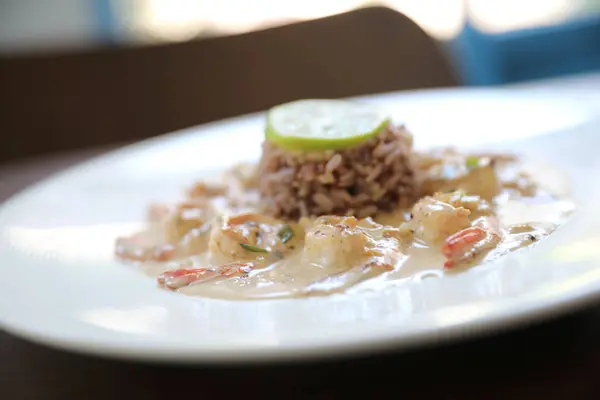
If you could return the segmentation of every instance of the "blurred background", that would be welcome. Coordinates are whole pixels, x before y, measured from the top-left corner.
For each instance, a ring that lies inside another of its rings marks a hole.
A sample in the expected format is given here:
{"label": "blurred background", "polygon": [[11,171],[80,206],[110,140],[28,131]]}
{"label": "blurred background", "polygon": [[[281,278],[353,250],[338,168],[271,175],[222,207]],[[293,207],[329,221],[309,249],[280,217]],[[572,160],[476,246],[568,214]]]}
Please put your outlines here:
{"label": "blurred background", "polygon": [[49,152],[102,144],[135,140],[221,118],[261,110],[276,103],[302,97],[330,97],[433,87],[496,85],[576,74],[600,70],[600,0],[161,0],[0,0],[0,130],[9,144],[0,149],[0,161]]}
{"label": "blurred background", "polygon": [[[185,41],[217,36],[235,34],[324,17],[368,6],[385,6],[403,13],[414,21],[429,35],[449,47],[464,84],[491,84],[556,75],[600,67],[600,0],[326,0],[44,0],[0,0],[0,51],[6,55],[35,52],[72,51],[100,46],[138,46]],[[540,67],[541,62],[555,61],[554,65]]]}

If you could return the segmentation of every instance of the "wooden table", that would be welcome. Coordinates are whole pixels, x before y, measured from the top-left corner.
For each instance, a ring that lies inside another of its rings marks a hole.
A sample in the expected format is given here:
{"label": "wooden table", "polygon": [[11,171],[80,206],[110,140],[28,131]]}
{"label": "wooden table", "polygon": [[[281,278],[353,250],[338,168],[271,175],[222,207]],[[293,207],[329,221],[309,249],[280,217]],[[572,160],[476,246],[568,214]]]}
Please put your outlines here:
{"label": "wooden table", "polygon": [[[600,398],[600,380],[597,375],[600,368],[600,304],[562,318],[525,328],[452,345],[435,346],[411,352],[380,354],[357,358],[313,363],[229,368],[221,367],[179,367],[130,363],[89,357],[46,348],[0,332],[0,399],[77,399],[130,398],[155,399],[182,396],[186,398],[240,398],[244,397],[329,399],[347,397],[354,393],[367,395],[371,398],[393,397],[397,398],[480,399],[561,399]],[[0,168],[0,201],[27,185],[51,173],[109,149],[94,149],[6,165]],[[592,112],[600,114],[600,75],[587,76],[513,86],[515,90],[571,91]]]}

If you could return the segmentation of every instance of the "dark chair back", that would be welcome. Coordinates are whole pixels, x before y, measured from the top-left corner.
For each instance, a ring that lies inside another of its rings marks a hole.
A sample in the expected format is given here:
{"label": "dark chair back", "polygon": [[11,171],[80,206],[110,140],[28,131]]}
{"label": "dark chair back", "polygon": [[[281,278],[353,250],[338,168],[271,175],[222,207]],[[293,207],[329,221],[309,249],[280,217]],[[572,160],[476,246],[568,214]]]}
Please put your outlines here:
{"label": "dark chair back", "polygon": [[231,36],[195,40],[183,43],[131,48],[109,48],[75,54],[21,56],[0,60],[0,130],[4,144],[0,148],[0,161],[30,155],[140,139],[214,120],[261,110],[281,102],[310,97],[342,97],[396,90],[450,86],[458,84],[454,74],[436,43],[406,16],[386,8],[372,7],[316,20]]}

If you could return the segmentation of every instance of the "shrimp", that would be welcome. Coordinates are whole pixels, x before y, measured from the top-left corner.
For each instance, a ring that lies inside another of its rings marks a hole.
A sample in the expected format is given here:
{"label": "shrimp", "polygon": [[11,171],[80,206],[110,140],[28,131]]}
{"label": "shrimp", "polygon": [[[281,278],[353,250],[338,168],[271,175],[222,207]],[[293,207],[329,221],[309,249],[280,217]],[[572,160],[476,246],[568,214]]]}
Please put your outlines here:
{"label": "shrimp", "polygon": [[244,263],[238,262],[223,265],[216,268],[184,268],[165,272],[157,277],[157,281],[160,286],[175,290],[194,283],[200,283],[209,280],[221,277],[226,278],[234,276],[244,276],[253,270],[254,266],[252,263]]}
{"label": "shrimp", "polygon": [[521,196],[531,197],[535,195],[538,190],[537,184],[534,181],[529,175],[523,172],[516,172],[513,176],[509,176],[503,183],[504,188],[512,191],[517,193]]}
{"label": "shrimp", "polygon": [[211,223],[215,216],[214,209],[209,201],[205,199],[197,199],[191,200],[178,204],[174,211],[170,215],[167,219],[165,228],[167,240],[171,243],[177,243],[189,234],[192,230],[208,231]]}
{"label": "shrimp", "polygon": [[170,244],[160,244],[158,245],[150,244],[146,238],[146,231],[129,237],[122,237],[117,239],[115,247],[115,255],[123,260],[133,262],[146,262],[150,261],[157,262],[165,262],[174,258],[176,254],[176,248]]}
{"label": "shrimp", "polygon": [[305,262],[316,264],[331,271],[333,275],[310,284],[306,290],[310,294],[326,293],[342,290],[365,280],[393,270],[400,259],[406,256],[400,251],[400,243],[399,239],[390,235],[385,226],[375,223],[369,218],[358,220],[353,217],[341,217],[328,216],[317,218],[314,226],[307,230],[305,251],[303,255]]}
{"label": "shrimp", "polygon": [[197,199],[184,202],[174,206],[163,204],[155,204],[148,209],[148,218],[150,222],[149,229],[129,237],[118,238],[115,249],[116,255],[122,259],[137,262],[164,262],[205,252],[208,242],[207,234],[215,213],[211,204],[206,200]]}
{"label": "shrimp", "polygon": [[173,211],[171,206],[167,204],[161,203],[156,203],[149,206],[147,213],[147,220],[151,223],[162,223]]}
{"label": "shrimp", "polygon": [[471,225],[469,217],[471,215],[471,211],[463,207],[456,207],[452,205],[436,199],[435,197],[427,196],[418,201],[412,209],[412,216],[410,220],[400,226],[400,231],[406,234],[411,234],[417,239],[429,245],[437,245],[450,235],[468,227]]}
{"label": "shrimp", "polygon": [[494,165],[489,159],[482,159],[479,165],[473,168],[469,168],[465,176],[457,180],[455,187],[463,190],[468,193],[474,193],[486,199],[490,200],[499,194],[501,187]]}
{"label": "shrimp", "polygon": [[[265,264],[277,258],[282,258],[295,248],[301,238],[300,226],[293,227],[280,220],[256,213],[246,213],[225,218],[220,226],[215,227],[210,236],[209,249],[211,253],[211,258],[220,262],[228,262],[236,260],[251,260],[259,264]],[[288,238],[284,239],[283,232],[287,232]]]}
{"label": "shrimp", "polygon": [[476,195],[468,195],[461,191],[455,191],[446,193],[436,193],[432,196],[426,196],[416,203],[411,211],[410,220],[402,224],[399,230],[401,235],[408,236],[412,235],[417,239],[429,245],[438,245],[450,235],[470,226],[472,220],[480,217],[492,215],[493,210],[487,201]]}
{"label": "shrimp", "polygon": [[447,259],[444,265],[445,268],[452,268],[469,262],[484,255],[498,245],[502,239],[497,220],[495,217],[481,217],[471,226],[455,233],[446,238],[441,248],[441,252]]}
{"label": "shrimp", "polygon": [[422,189],[423,194],[428,195],[437,192],[445,192],[459,189],[468,193],[476,194],[489,201],[500,192],[501,186],[495,166],[495,159],[489,157],[467,156],[451,150],[432,155],[419,157],[417,167],[423,176]]}
{"label": "shrimp", "polygon": [[225,185],[214,183],[201,182],[197,182],[186,192],[188,199],[209,198],[225,195],[227,189]]}
{"label": "shrimp", "polygon": [[304,262],[308,263],[320,265],[326,268],[333,268],[339,270],[345,269],[344,266],[355,264],[359,260],[365,257],[368,247],[374,247],[374,241],[362,230],[357,228],[358,220],[354,217],[324,216],[316,219],[313,225],[307,230],[305,240],[305,247],[303,255]]}
{"label": "shrimp", "polygon": [[234,179],[238,180],[244,189],[257,189],[259,185],[259,177],[256,166],[251,163],[241,163],[236,166],[230,170],[228,176]]}
{"label": "shrimp", "polygon": [[477,195],[468,194],[463,191],[452,191],[454,192],[438,193],[433,194],[433,198],[437,200],[451,205],[454,207],[462,207],[468,209],[471,213],[469,217],[472,218],[476,218],[483,216],[491,215],[493,212],[492,208],[489,202]]}
{"label": "shrimp", "polygon": [[497,220],[489,203],[478,196],[467,195],[459,191],[448,193],[437,193],[433,196],[427,196],[416,203],[412,210],[412,216],[410,220],[400,226],[400,232],[405,234],[410,233],[417,239],[431,246],[441,245],[441,252],[447,259],[445,266],[449,268],[480,256],[498,245],[501,240],[501,235]]}

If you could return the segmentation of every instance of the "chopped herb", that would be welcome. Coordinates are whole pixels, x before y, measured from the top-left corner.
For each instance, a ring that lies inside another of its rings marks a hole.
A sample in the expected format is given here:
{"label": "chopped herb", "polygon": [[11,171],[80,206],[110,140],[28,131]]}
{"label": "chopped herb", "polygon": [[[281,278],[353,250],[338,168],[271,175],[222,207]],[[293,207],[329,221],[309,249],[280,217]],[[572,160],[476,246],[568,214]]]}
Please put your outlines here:
{"label": "chopped herb", "polygon": [[244,249],[248,251],[262,253],[267,253],[269,252],[265,249],[254,246],[244,243],[240,243],[240,246]]}
{"label": "chopped herb", "polygon": [[281,240],[283,244],[285,244],[294,236],[294,232],[292,228],[288,225],[284,225],[279,231],[277,235]]}
{"label": "chopped herb", "polygon": [[533,242],[537,241],[537,237],[531,234],[527,234],[526,236],[525,234],[525,238],[530,241]]}
{"label": "chopped herb", "polygon": [[480,163],[480,159],[479,157],[471,156],[466,158],[466,164],[467,168],[471,169],[478,168]]}

